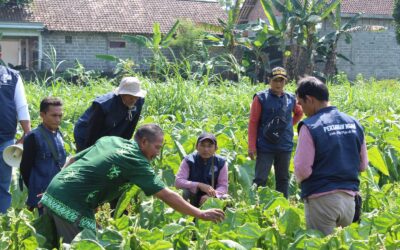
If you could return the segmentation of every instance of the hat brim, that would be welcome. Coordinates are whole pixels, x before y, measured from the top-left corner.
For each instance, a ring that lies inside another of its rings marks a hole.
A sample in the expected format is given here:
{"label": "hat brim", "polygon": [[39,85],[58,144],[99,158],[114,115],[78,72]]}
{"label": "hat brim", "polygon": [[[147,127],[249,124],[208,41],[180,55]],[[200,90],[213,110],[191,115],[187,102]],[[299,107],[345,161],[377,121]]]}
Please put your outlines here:
{"label": "hat brim", "polygon": [[137,92],[132,92],[121,90],[120,89],[118,86],[114,91],[115,94],[118,95],[123,95],[121,94],[130,95],[132,96],[144,98],[146,96],[147,92],[146,90],[141,90]]}
{"label": "hat brim", "polygon": [[282,78],[286,80],[288,79],[286,76],[282,75],[276,75],[272,77],[271,80],[279,78]]}

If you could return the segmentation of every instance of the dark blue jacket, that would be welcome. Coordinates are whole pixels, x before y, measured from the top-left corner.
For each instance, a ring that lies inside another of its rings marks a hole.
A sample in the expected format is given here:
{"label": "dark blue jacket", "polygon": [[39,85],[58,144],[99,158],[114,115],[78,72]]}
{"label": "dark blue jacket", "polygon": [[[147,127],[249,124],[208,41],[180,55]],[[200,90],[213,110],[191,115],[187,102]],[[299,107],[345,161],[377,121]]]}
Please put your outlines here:
{"label": "dark blue jacket", "polygon": [[[276,95],[269,89],[257,93],[256,95],[258,98],[262,107],[261,120],[260,118],[259,126],[257,132],[257,152],[269,153],[280,152],[291,152],[293,147],[293,117],[292,115],[296,102],[294,95],[285,92],[281,97]],[[287,124],[286,128],[279,143],[275,144],[269,143],[265,138],[262,133],[264,126],[276,116],[282,114],[282,108],[284,104],[284,100],[285,96],[287,101],[286,103],[287,107],[284,116],[286,118]]]}
{"label": "dark blue jacket", "polygon": [[[54,158],[51,150],[48,143],[39,130],[39,128],[32,130],[25,140],[33,136],[35,141],[35,157],[33,166],[31,166],[29,178],[28,189],[28,193],[27,206],[36,206],[40,199],[36,195],[43,193],[55,175],[60,171],[66,160],[66,152],[64,148],[64,143],[62,135],[59,131],[53,133],[47,129],[42,125],[38,125],[44,129],[44,131],[52,141],[57,151],[59,160],[57,162]],[[24,148],[24,150],[33,150],[28,148]]]}
{"label": "dark blue jacket", "polygon": [[220,172],[224,165],[226,161],[223,157],[216,155],[212,157],[206,161],[203,161],[199,154],[196,152],[186,156],[185,159],[189,166],[189,176],[188,180],[207,184],[211,186],[212,184],[212,174],[211,170],[212,162],[214,157],[214,189],[218,183],[217,183]]}
{"label": "dark blue jacket", "polygon": [[[144,104],[144,98],[139,98],[132,109],[130,109],[123,104],[121,97],[116,95],[112,92],[111,92],[96,98],[90,108],[87,109],[81,117],[80,117],[75,125],[74,131],[74,135],[78,148],[83,149],[89,147],[94,144],[96,140],[104,136],[118,136],[127,139],[131,139],[132,136],[139,119],[143,104]],[[102,112],[95,112],[99,107]],[[92,121],[100,120],[100,124]],[[93,133],[93,130],[98,130],[98,133]],[[95,117],[100,116],[102,117]]]}
{"label": "dark blue jacket", "polygon": [[327,107],[320,110],[314,115],[304,120],[299,124],[298,129],[303,125],[307,126],[314,142],[315,148],[315,157],[312,169],[312,173],[310,177],[304,180],[301,184],[302,191],[301,196],[304,198],[316,193],[326,192],[339,189],[357,191],[359,187],[359,178],[358,178],[360,162],[360,153],[364,138],[363,129],[357,120],[343,113],[338,111],[336,107]]}
{"label": "dark blue jacket", "polygon": [[14,99],[16,86],[18,81],[18,73],[15,71],[1,65],[0,66],[0,118],[1,122],[0,129],[0,144],[15,138],[16,131],[17,125],[17,112],[15,103]]}

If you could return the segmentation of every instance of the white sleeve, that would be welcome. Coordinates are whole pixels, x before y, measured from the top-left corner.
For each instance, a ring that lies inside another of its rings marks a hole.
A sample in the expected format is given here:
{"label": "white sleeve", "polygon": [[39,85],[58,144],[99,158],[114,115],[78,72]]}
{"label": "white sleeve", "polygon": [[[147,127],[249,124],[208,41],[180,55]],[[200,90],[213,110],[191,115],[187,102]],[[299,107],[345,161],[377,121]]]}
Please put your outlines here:
{"label": "white sleeve", "polygon": [[29,116],[28,106],[25,94],[24,86],[22,80],[20,76],[18,76],[18,80],[16,86],[14,98],[15,103],[17,112],[17,116],[19,121],[24,120],[30,120],[30,114]]}

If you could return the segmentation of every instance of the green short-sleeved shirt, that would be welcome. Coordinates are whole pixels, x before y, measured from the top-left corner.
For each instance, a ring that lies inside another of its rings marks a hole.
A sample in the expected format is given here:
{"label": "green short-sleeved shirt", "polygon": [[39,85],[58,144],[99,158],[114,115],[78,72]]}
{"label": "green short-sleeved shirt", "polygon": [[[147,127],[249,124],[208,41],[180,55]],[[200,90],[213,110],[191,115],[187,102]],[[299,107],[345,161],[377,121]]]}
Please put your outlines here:
{"label": "green short-sleeved shirt", "polygon": [[152,195],[160,191],[165,188],[164,183],[156,176],[154,171],[149,162],[142,153],[137,143],[132,141],[112,136],[101,138],[91,147],[81,152],[74,157],[76,161],[56,175],[51,182],[41,200],[41,203],[58,215],[67,220],[73,223],[79,219],[80,221],[79,226],[95,230],[95,223],[93,209],[106,202],[114,199],[118,197],[133,185],[136,185],[144,191],[146,195]]}

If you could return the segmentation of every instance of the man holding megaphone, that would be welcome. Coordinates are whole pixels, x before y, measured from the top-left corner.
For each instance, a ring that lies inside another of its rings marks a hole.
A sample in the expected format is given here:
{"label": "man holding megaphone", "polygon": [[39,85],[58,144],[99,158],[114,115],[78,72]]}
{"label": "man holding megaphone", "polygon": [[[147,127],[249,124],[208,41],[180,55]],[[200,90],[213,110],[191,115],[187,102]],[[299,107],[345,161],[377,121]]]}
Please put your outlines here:
{"label": "man holding megaphone", "polygon": [[[9,146],[14,144],[18,120],[23,130],[24,135],[30,132],[31,128],[29,112],[22,80],[18,72],[1,65],[0,66],[0,119],[1,123],[0,128],[0,213],[5,213],[11,204],[11,195],[9,191],[12,173],[12,168],[6,164],[3,158],[3,151]],[[17,143],[23,143],[23,136]],[[0,49],[0,60],[1,58],[1,47]]]}
{"label": "man holding megaphone", "polygon": [[[24,141],[24,150],[22,155],[22,159],[20,167],[20,171],[24,182],[28,190],[28,198],[26,203],[29,209],[32,210],[38,207],[38,203],[41,195],[46,189],[53,178],[61,169],[65,163],[66,157],[66,152],[64,148],[64,143],[62,135],[59,129],[63,114],[63,104],[61,99],[53,97],[45,97],[40,104],[40,116],[42,120],[41,124],[27,135]],[[38,213],[42,213],[41,208]]]}

